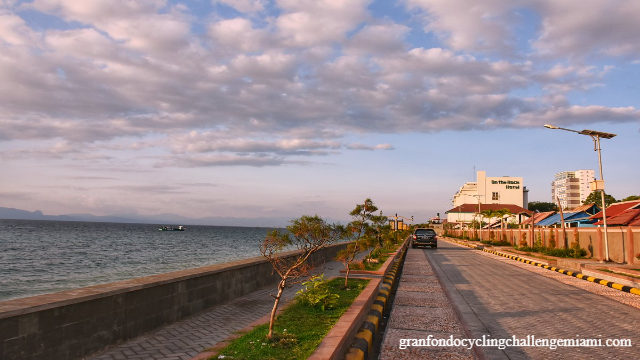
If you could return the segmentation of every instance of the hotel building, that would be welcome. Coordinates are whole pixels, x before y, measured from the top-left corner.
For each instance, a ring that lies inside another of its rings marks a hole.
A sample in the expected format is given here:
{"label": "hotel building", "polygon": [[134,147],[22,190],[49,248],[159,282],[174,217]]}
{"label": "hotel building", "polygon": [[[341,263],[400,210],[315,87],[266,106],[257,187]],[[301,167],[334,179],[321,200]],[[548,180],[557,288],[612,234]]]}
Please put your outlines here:
{"label": "hotel building", "polygon": [[454,208],[447,212],[447,222],[471,222],[475,216],[477,211],[477,205],[472,204],[480,204],[480,210],[486,205],[491,205],[483,208],[496,210],[503,207],[496,205],[509,205],[504,208],[509,208],[512,213],[521,212],[528,206],[528,191],[523,184],[523,178],[506,176],[498,177],[487,177],[485,171],[477,171],[477,182],[466,182],[453,197],[453,202]]}
{"label": "hotel building", "polygon": [[551,183],[552,193],[552,202],[556,204],[559,200],[562,209],[573,209],[581,205],[584,200],[588,197],[591,192],[589,184],[595,180],[594,174],[594,170],[578,170],[576,171],[567,171],[555,174],[555,180]]}

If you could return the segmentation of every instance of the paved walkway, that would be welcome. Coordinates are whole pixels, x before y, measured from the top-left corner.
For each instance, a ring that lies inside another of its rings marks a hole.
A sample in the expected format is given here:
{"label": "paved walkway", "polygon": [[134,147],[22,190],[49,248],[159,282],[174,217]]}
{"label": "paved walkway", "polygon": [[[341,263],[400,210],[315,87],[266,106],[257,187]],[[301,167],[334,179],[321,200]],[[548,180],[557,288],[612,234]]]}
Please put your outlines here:
{"label": "paved walkway", "polygon": [[450,335],[457,339],[466,338],[464,329],[427,259],[426,252],[435,251],[430,249],[424,250],[409,248],[406,256],[388,324],[385,332],[380,351],[379,360],[411,359],[474,359],[473,351],[459,347],[445,347],[441,346],[427,347],[409,347],[402,349],[400,345],[400,340],[413,339],[426,339],[430,336],[436,339],[447,339]]}
{"label": "paved walkway", "polygon": [[[275,294],[275,285],[256,291],[224,304],[212,308],[202,313],[180,321],[148,334],[108,349],[103,352],[84,358],[90,360],[160,359],[169,360],[190,360],[204,350],[211,347],[224,340],[237,331],[243,329],[264,316],[269,314],[273,306],[274,298],[269,294]],[[344,268],[341,262],[333,261],[325,264],[323,270],[326,277],[338,276],[340,270]],[[301,284],[285,289],[280,307],[290,300],[301,287]]]}
{"label": "paved walkway", "polygon": [[[489,359],[640,359],[640,333],[637,329],[640,317],[638,309],[613,298],[597,290],[606,287],[565,276],[559,280],[532,271],[536,267],[526,268],[520,267],[520,263],[513,261],[509,262],[498,256],[441,241],[437,251],[423,250],[434,269],[475,339],[480,339],[484,336],[495,339],[509,339],[514,336],[521,339],[534,335],[536,339],[602,339],[602,347],[559,347],[553,350],[548,346],[513,346],[502,349],[495,347],[482,347],[483,351]],[[620,347],[606,346],[606,339],[630,339],[632,347]],[[565,279],[572,279],[578,282],[574,284],[566,283]],[[587,291],[584,286],[601,287]]]}

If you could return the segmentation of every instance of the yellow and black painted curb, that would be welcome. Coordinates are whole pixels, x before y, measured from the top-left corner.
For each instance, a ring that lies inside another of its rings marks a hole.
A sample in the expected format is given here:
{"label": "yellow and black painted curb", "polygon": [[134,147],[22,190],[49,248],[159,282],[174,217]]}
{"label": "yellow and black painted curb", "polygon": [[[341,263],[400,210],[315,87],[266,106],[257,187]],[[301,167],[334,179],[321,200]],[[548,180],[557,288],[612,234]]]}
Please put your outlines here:
{"label": "yellow and black painted curb", "polygon": [[367,359],[372,350],[371,348],[379,327],[393,287],[397,281],[397,275],[406,255],[407,247],[404,246],[400,257],[392,266],[385,276],[379,291],[364,322],[356,336],[352,345],[345,356],[345,360],[362,360]]}
{"label": "yellow and black painted curb", "polygon": [[480,250],[507,258],[543,268],[552,271],[560,272],[559,273],[595,283],[625,292],[640,295],[640,289],[624,285],[610,281],[582,274],[582,273],[566,270],[560,268],[547,265],[513,255],[506,254],[492,250],[488,250],[481,246],[474,246],[456,241],[456,243],[464,245],[474,249]]}
{"label": "yellow and black painted curb", "polygon": [[581,273],[562,269],[557,267],[554,267],[536,262],[531,260],[524,259],[514,255],[510,255],[486,249],[481,249],[486,252],[505,257],[553,271],[587,281],[593,282],[625,292],[640,295],[640,289],[624,285],[595,277],[585,275]]}

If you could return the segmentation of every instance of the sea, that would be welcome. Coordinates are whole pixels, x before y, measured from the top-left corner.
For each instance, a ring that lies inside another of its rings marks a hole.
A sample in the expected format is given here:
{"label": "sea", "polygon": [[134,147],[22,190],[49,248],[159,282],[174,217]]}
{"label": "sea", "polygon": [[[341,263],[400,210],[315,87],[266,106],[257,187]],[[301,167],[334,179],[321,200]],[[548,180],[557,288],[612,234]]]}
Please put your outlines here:
{"label": "sea", "polygon": [[187,226],[186,231],[159,231],[159,227],[178,224],[164,224],[160,225],[146,224],[50,221],[13,220],[0,220],[0,301],[50,293],[82,287],[186,269],[199,267],[259,256],[259,244],[271,229],[265,228],[210,226]]}

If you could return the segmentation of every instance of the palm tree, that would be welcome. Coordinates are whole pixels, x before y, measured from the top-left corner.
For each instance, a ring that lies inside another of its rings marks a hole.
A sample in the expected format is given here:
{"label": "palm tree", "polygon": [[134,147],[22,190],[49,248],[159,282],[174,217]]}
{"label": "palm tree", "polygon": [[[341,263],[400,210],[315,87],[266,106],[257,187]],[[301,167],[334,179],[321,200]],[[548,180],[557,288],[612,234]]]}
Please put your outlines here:
{"label": "palm tree", "polygon": [[480,214],[483,218],[487,218],[487,223],[489,226],[491,218],[495,217],[497,216],[495,211],[493,210],[487,209],[482,211],[481,210]]}
{"label": "palm tree", "polygon": [[503,229],[503,223],[504,217],[508,215],[512,215],[511,211],[509,209],[505,208],[502,209],[494,211],[494,215],[500,217],[501,225],[500,223],[500,228]]}

